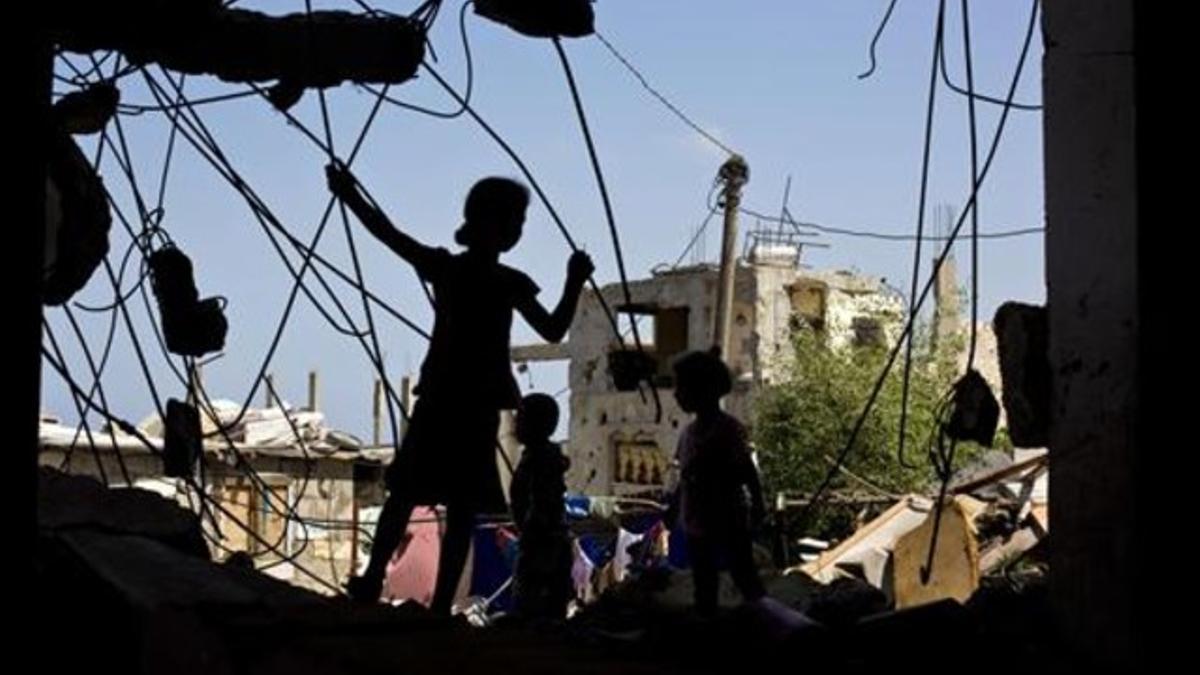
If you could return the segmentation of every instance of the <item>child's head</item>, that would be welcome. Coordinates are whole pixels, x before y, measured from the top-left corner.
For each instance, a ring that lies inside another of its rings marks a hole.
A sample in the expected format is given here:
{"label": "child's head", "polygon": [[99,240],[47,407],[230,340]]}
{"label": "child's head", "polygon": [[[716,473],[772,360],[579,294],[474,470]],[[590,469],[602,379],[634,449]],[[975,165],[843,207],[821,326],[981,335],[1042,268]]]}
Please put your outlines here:
{"label": "child's head", "polygon": [[695,351],[686,354],[678,359],[673,366],[675,377],[675,396],[681,408],[686,412],[693,413],[715,406],[722,397],[730,393],[732,389],[732,378],[727,367],[714,352]]}
{"label": "child's head", "polygon": [[540,393],[526,395],[521,401],[516,420],[516,434],[519,441],[525,445],[543,443],[549,439],[557,427],[559,419],[559,408],[553,397]]}
{"label": "child's head", "polygon": [[479,249],[500,253],[510,250],[520,239],[529,201],[529,190],[514,180],[498,177],[488,177],[477,182],[468,193],[463,210],[464,223],[456,232],[455,239],[459,244],[471,249]]}

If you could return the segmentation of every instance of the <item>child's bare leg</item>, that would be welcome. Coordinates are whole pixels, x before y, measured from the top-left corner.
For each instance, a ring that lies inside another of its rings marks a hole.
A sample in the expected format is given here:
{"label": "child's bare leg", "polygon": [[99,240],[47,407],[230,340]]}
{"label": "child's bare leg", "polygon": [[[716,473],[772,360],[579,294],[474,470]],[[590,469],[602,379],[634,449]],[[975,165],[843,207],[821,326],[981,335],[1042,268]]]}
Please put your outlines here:
{"label": "child's bare leg", "polygon": [[765,594],[765,590],[756,568],[753,556],[753,543],[748,533],[738,532],[729,537],[727,545],[728,551],[730,573],[738,589],[746,601],[751,602],[762,598]]}
{"label": "child's bare leg", "polygon": [[437,580],[431,609],[436,613],[449,614],[468,555],[475,523],[475,512],[460,506],[447,506],[447,528],[443,536],[439,558]]}
{"label": "child's bare leg", "polygon": [[716,612],[719,586],[719,574],[716,558],[716,552],[710,541],[704,537],[688,537],[688,553],[691,560],[693,576],[695,607],[699,614],[708,615]]}
{"label": "child's bare leg", "polygon": [[371,549],[369,563],[364,573],[351,589],[351,595],[360,600],[377,601],[382,588],[387,566],[394,552],[404,537],[414,506],[390,494],[382,509],[376,528]]}

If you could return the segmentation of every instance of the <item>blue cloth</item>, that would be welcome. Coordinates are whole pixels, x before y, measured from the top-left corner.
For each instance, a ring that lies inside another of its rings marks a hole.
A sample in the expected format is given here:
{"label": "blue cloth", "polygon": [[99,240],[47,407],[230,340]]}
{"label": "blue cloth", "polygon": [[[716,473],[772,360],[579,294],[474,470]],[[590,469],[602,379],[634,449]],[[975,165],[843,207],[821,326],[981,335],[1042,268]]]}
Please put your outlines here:
{"label": "blue cloth", "polygon": [[578,538],[578,542],[581,550],[593,566],[597,568],[601,567],[607,563],[613,556],[615,551],[615,538],[611,541],[606,541],[594,536],[588,535],[583,535]]}
{"label": "blue cloth", "polygon": [[588,517],[590,510],[590,497],[583,495],[571,495],[569,494],[564,497],[566,512],[569,517],[582,518]]}
{"label": "blue cloth", "polygon": [[[473,538],[473,556],[470,594],[487,598],[496,592],[513,574],[513,567],[508,558],[495,528],[476,528]],[[491,611],[510,611],[512,607],[512,594],[510,585],[490,606]],[[508,542],[504,542],[504,548],[508,548]]]}

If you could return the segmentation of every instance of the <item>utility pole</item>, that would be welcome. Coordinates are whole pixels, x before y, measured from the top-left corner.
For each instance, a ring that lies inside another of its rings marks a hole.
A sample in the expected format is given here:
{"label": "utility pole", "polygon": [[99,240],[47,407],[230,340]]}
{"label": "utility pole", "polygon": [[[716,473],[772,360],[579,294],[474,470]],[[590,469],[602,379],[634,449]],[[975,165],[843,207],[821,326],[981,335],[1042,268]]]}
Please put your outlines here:
{"label": "utility pole", "polygon": [[282,404],[279,400],[276,394],[274,374],[267,374],[264,379],[264,408],[278,407],[282,407]]}
{"label": "utility pole", "polygon": [[374,446],[379,446],[382,439],[382,414],[384,403],[385,390],[383,379],[376,378],[374,382],[372,413],[372,442]]}
{"label": "utility pole", "polygon": [[319,400],[319,376],[317,370],[313,370],[308,373],[308,410],[315,412],[318,410]]}
{"label": "utility pole", "polygon": [[721,259],[713,343],[720,349],[722,359],[728,364],[731,357],[732,308],[735,286],[735,276],[737,260],[736,247],[738,234],[737,227],[737,216],[739,208],[742,188],[749,179],[749,167],[740,155],[732,155],[720,168],[718,178],[723,184],[722,197],[724,209],[724,221]]}
{"label": "utility pole", "polygon": [[401,380],[400,404],[402,411],[400,419],[400,433],[402,438],[407,433],[409,420],[413,411],[412,390],[412,380],[410,376],[403,376]]}

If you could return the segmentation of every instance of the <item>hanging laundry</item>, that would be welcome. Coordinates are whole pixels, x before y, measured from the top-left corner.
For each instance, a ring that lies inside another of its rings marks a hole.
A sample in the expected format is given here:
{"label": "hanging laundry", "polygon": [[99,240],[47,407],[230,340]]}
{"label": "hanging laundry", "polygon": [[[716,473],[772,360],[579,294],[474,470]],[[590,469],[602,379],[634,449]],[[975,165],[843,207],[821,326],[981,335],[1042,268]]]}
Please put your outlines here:
{"label": "hanging laundry", "polygon": [[592,497],[590,501],[589,514],[594,517],[608,520],[612,520],[616,518],[618,512],[617,505],[617,500],[615,497],[601,496],[596,497]]}
{"label": "hanging laundry", "polygon": [[580,541],[577,539],[572,542],[573,561],[571,574],[576,596],[584,605],[595,600],[592,582],[595,570],[595,566],[581,546]]}
{"label": "hanging laundry", "polygon": [[613,555],[615,542],[606,540],[598,536],[589,534],[578,537],[577,542],[583,552],[584,552],[595,567],[600,567],[609,561]]}
{"label": "hanging laundry", "polygon": [[600,597],[609,589],[617,585],[616,572],[616,564],[611,560],[598,568],[593,576],[593,583],[595,596]]}
{"label": "hanging laundry", "polygon": [[627,577],[632,558],[629,548],[643,539],[643,535],[633,533],[624,529],[620,529],[618,533],[615,551],[613,561],[613,569],[614,577],[616,582],[621,582]]}
{"label": "hanging laundry", "polygon": [[502,557],[510,568],[514,568],[516,563],[516,559],[519,553],[520,541],[519,536],[513,528],[507,527],[498,527],[495,532],[496,542]]}
{"label": "hanging laundry", "polygon": [[437,511],[430,507],[418,507],[414,509],[404,538],[387,567],[383,597],[389,600],[412,600],[426,606],[431,604],[436,582],[437,563],[440,553],[442,526]]}
{"label": "hanging laundry", "polygon": [[645,570],[663,566],[667,564],[668,542],[668,533],[661,519],[643,533],[642,540],[628,548],[631,559],[629,569],[634,570]]}

